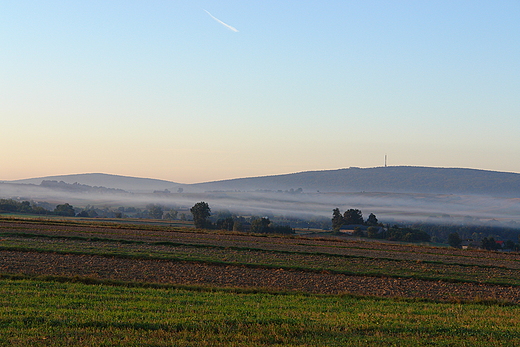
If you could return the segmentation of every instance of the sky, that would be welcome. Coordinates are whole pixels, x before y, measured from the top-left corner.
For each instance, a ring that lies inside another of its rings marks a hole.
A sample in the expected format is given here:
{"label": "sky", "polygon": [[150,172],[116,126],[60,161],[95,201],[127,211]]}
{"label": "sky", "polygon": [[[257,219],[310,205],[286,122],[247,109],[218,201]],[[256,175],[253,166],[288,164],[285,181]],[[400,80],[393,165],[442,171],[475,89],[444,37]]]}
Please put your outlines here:
{"label": "sky", "polygon": [[219,0],[134,0],[0,1],[0,180],[95,172],[162,179],[185,183],[339,168],[383,166],[385,154],[389,165],[460,167],[520,173],[520,1],[409,1]]}

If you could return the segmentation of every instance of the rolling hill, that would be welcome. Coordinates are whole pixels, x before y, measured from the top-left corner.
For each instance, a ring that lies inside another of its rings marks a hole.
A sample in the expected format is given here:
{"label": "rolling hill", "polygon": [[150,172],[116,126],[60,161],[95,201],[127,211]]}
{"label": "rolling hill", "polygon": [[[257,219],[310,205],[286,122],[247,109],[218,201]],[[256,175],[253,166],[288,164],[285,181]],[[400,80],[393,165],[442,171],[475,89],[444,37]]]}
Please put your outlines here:
{"label": "rolling hill", "polygon": [[207,191],[212,190],[282,190],[302,188],[305,192],[373,192],[406,193],[459,194],[510,197],[520,197],[520,174],[513,173],[457,168],[410,167],[406,166],[396,166],[394,167],[354,168],[320,171],[311,171],[282,175],[246,178],[204,183],[192,185]]}
{"label": "rolling hill", "polygon": [[167,189],[173,192],[182,187],[185,192],[232,191],[251,191],[264,190],[271,191],[286,190],[302,188],[303,192],[367,192],[450,194],[478,195],[502,197],[520,197],[520,174],[514,173],[458,168],[443,168],[400,166],[392,167],[357,168],[317,171],[309,171],[289,174],[235,179],[191,184],[182,184],[170,181],[95,173],[45,177],[11,181],[10,183],[39,185],[43,180],[63,181],[70,184],[75,183],[121,189],[131,192],[141,193]]}
{"label": "rolling hill", "polygon": [[69,184],[77,183],[91,186],[95,186],[125,190],[129,192],[134,192],[138,193],[143,192],[150,192],[157,190],[171,189],[180,184],[168,181],[155,179],[124,176],[99,173],[89,173],[85,174],[75,174],[67,175],[51,176],[10,181],[9,183],[40,185],[42,181],[62,181]]}
{"label": "rolling hill", "polygon": [[198,201],[207,201],[215,211],[224,210],[257,215],[314,216],[328,217],[334,207],[344,210],[354,207],[360,209],[367,214],[371,212],[386,220],[424,220],[432,216],[450,215],[461,220],[467,217],[483,220],[496,220],[520,222],[520,174],[470,169],[395,166],[397,167],[354,168],[320,171],[312,171],[281,175],[244,178],[194,184],[183,184],[162,180],[121,176],[96,173],[45,177],[0,183],[0,198],[9,198],[50,202],[55,204],[67,202],[79,207],[88,205],[105,206],[132,206],[143,207],[153,203],[172,208],[186,210]]}

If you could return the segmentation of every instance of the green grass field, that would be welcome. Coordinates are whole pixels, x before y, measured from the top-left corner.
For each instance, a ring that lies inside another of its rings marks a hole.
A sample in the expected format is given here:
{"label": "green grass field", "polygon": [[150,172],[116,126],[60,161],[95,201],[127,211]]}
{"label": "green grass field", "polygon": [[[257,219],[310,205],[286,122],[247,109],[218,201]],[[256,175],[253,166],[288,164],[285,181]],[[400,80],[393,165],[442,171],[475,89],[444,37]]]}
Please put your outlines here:
{"label": "green grass field", "polygon": [[520,308],[516,306],[432,303],[428,302],[388,300],[369,298],[288,294],[278,295],[260,293],[244,294],[221,291],[167,289],[130,288],[124,286],[90,285],[75,283],[62,283],[33,280],[12,280],[2,279],[0,283],[0,346],[214,346],[218,345],[237,346],[416,346],[518,346],[520,342]]}
{"label": "green grass field", "polygon": [[[165,283],[127,282],[104,278],[55,277],[42,273],[27,275],[22,270],[2,274],[2,262],[0,257],[0,346],[379,346],[520,346],[520,305],[505,301],[474,298],[458,303],[419,299],[381,298],[366,296],[305,294],[298,292],[236,287],[192,286]],[[121,225],[76,221],[6,220],[0,228],[0,254],[14,252],[22,255],[37,252],[51,259],[51,254],[102,255],[107,258],[122,257],[132,263],[140,259],[178,260],[260,266],[271,268],[285,267],[310,272],[322,270],[386,276],[396,280],[403,276],[472,283],[507,283],[507,290],[518,287],[520,262],[518,254],[509,254],[374,243],[363,243],[206,232],[160,226]]]}

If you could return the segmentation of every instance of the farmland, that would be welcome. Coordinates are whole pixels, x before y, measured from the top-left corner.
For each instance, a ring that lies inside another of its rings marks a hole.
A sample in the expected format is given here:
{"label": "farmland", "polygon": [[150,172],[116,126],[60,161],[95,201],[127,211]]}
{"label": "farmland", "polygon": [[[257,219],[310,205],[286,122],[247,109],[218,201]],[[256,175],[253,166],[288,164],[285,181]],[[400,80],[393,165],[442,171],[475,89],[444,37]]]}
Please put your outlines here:
{"label": "farmland", "polygon": [[520,340],[519,316],[520,290],[520,254],[481,251],[329,238],[310,238],[295,236],[272,236],[214,232],[175,227],[65,221],[0,219],[0,261],[2,309],[0,316],[1,344],[6,345],[78,345],[277,345],[372,345],[386,341],[388,345],[438,345],[463,346],[517,345]]}

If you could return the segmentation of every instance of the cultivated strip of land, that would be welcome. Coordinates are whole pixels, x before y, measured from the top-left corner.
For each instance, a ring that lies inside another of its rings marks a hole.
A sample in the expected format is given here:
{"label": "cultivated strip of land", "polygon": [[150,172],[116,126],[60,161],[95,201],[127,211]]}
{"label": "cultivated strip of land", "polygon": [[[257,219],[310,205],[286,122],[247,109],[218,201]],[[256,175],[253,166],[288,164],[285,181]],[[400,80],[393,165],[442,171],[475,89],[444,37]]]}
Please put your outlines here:
{"label": "cultivated strip of land", "polygon": [[335,294],[348,293],[392,297],[421,298],[446,301],[493,300],[518,303],[520,299],[520,278],[518,274],[520,255],[477,251],[464,251],[447,248],[426,247],[374,242],[361,242],[293,237],[265,237],[243,234],[214,233],[172,228],[56,222],[51,223],[5,220],[0,222],[0,272],[37,275],[78,276],[120,281],[200,285],[297,291],[312,293]]}

